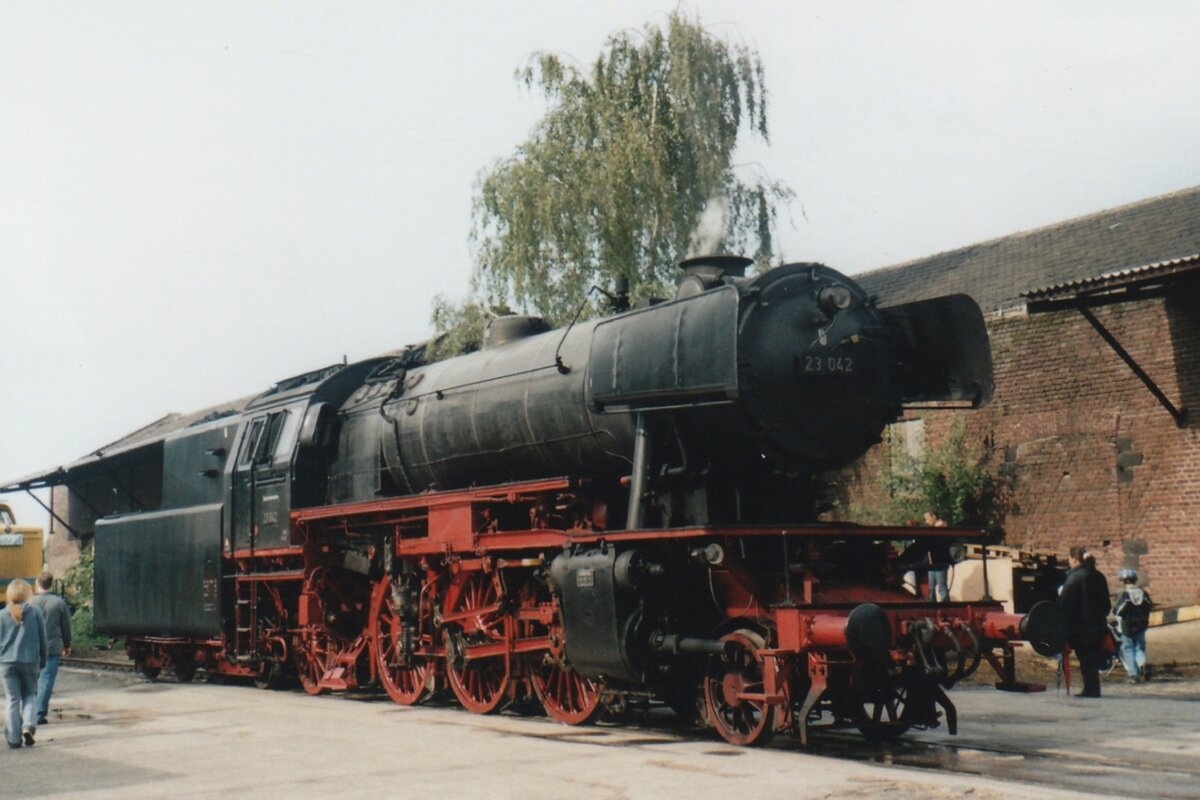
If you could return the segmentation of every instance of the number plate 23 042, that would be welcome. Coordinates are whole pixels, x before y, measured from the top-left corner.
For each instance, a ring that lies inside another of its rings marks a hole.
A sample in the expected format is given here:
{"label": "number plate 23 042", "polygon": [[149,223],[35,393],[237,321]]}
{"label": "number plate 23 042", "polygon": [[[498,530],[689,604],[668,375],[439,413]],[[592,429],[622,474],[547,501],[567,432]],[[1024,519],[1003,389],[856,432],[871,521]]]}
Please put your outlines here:
{"label": "number plate 23 042", "polygon": [[854,358],[847,356],[819,355],[803,355],[798,357],[798,366],[803,374],[834,374],[845,375],[854,374]]}

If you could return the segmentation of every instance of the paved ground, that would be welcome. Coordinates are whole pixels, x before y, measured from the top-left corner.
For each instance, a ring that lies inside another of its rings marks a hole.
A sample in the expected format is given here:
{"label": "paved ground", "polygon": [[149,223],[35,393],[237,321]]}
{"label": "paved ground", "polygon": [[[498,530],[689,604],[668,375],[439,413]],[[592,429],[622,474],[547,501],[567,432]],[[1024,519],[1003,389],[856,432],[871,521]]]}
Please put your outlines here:
{"label": "paved ground", "polygon": [[816,741],[816,754],[801,751],[793,739],[780,738],[766,750],[736,749],[702,733],[678,730],[667,715],[624,727],[566,728],[541,719],[475,716],[450,708],[402,708],[376,696],[310,698],[297,692],[264,692],[247,687],[145,682],[131,674],[63,669],[51,723],[40,730],[37,747],[0,754],[0,784],[6,795],[79,798],[214,797],[251,789],[260,797],[359,797],[548,798],[874,798],[1073,798],[1094,796],[1188,798],[1200,797],[1200,681],[1176,676],[1143,687],[1110,682],[1101,701],[1070,698],[1060,691],[1034,695],[1008,695],[977,684],[951,693],[960,710],[960,735],[951,738],[942,730],[917,733],[898,746],[864,746],[857,737],[826,735]]}

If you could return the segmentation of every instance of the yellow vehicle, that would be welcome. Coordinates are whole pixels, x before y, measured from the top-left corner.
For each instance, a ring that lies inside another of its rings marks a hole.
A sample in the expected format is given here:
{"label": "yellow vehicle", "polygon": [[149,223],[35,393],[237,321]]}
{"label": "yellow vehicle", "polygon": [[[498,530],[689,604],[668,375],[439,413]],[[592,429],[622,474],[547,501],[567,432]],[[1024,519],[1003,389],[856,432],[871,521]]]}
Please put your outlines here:
{"label": "yellow vehicle", "polygon": [[[41,528],[33,526],[18,526],[10,506],[0,502],[0,592],[1,594],[11,580],[21,578],[31,582],[43,570],[43,532]],[[0,594],[0,604],[3,605],[3,598]]]}

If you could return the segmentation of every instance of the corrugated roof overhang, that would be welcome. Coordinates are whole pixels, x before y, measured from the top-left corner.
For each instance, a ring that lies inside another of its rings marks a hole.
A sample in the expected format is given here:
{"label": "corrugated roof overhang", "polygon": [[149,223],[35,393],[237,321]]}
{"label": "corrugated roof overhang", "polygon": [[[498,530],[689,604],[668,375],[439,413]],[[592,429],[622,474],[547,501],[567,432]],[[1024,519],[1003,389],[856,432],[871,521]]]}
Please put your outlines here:
{"label": "corrugated roof overhang", "polygon": [[1030,314],[1069,310],[1077,310],[1167,411],[1180,429],[1188,426],[1190,417],[1188,409],[1174,403],[1091,310],[1096,307],[1163,297],[1186,281],[1194,285],[1200,276],[1200,253],[1153,263],[1034,290],[1023,294]]}
{"label": "corrugated roof overhang", "polygon": [[1183,278],[1190,278],[1200,274],[1200,253],[1187,256],[1119,270],[1088,278],[1048,286],[1023,293],[1030,314],[1127,302],[1162,296]]}

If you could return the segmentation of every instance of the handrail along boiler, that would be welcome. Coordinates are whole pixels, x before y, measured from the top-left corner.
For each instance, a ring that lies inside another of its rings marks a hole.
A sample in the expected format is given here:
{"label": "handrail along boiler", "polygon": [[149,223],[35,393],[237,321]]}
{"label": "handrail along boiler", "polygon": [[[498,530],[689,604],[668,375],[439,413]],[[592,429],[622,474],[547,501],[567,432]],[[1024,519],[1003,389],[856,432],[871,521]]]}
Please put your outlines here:
{"label": "handrail along boiler", "polygon": [[982,405],[992,393],[990,353],[979,308],[963,295],[880,309],[852,280],[820,264],[791,264],[747,277],[745,258],[720,256],[688,260],[675,298],[552,330],[534,317],[494,319],[480,351],[428,364],[419,350],[321,370],[281,382],[234,415],[182,430],[165,440],[161,509],[100,520],[96,532],[96,613],[101,627],[127,636],[128,653],[149,676],[169,666],[185,681],[201,666],[212,675],[249,677],[268,687],[292,671],[312,694],[378,682],[397,703],[416,704],[445,689],[471,712],[492,713],[512,703],[538,703],[555,719],[575,725],[631,703],[660,702],[705,722],[731,743],[759,744],[781,729],[807,737],[812,725],[852,726],[875,738],[956,720],[945,690],[986,660],[1010,668],[1014,640],[1051,653],[1061,644],[1061,623],[1050,605],[1012,616],[992,601],[930,605],[903,591],[900,577],[918,555],[946,547],[965,531],[818,523],[819,475],[862,456],[908,403]]}

